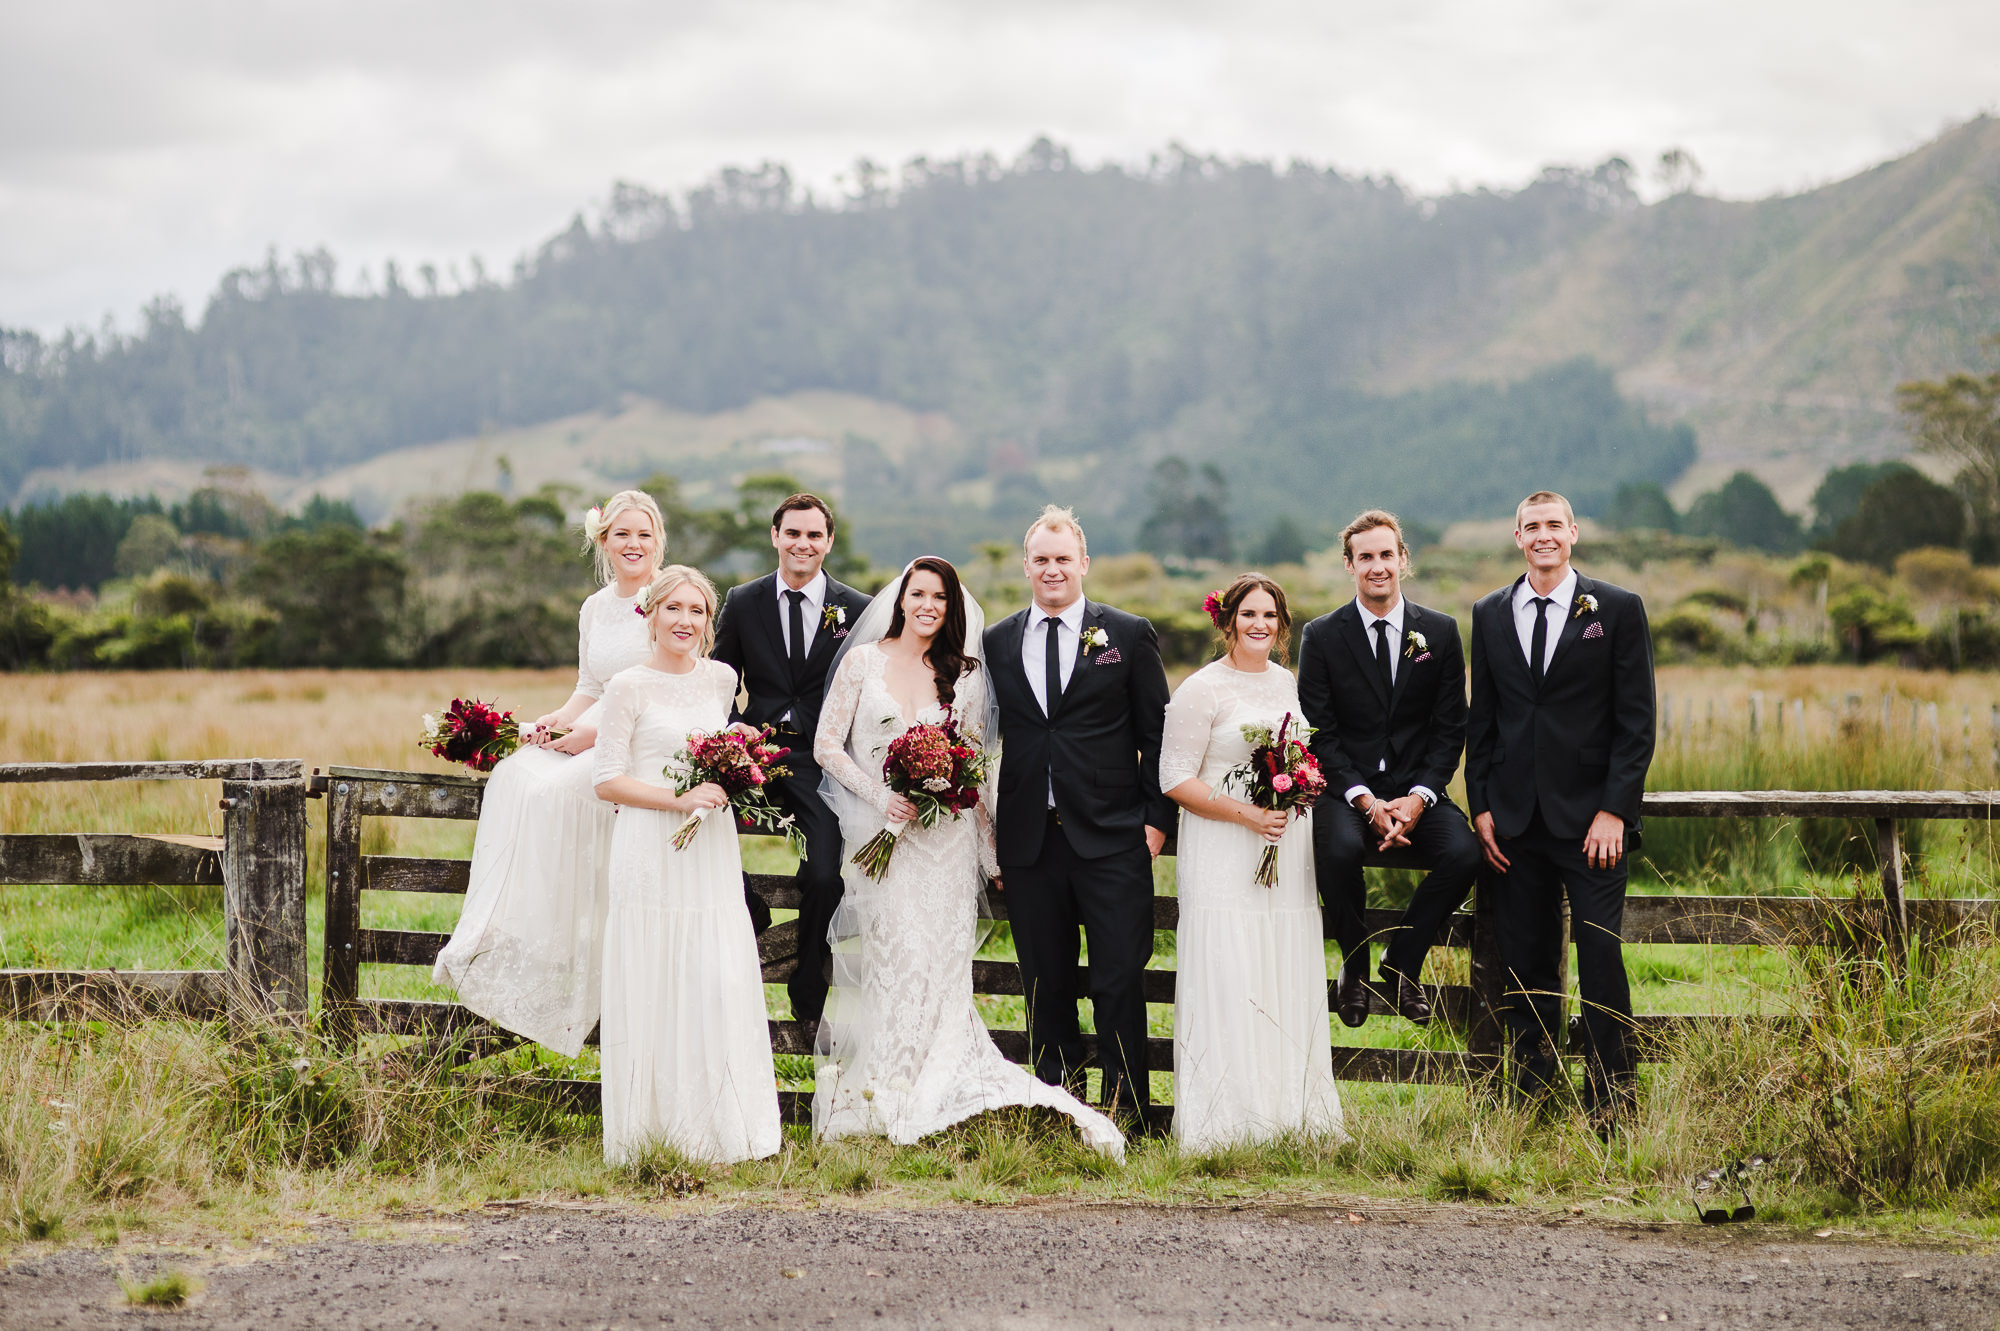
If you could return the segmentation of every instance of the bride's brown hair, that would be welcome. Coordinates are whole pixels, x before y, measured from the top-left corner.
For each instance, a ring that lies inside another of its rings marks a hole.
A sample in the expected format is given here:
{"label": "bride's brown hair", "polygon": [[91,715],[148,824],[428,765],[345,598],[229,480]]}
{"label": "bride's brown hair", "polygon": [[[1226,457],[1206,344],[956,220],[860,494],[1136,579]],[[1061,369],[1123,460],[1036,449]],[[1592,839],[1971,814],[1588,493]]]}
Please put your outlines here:
{"label": "bride's brown hair", "polygon": [[911,577],[918,571],[928,571],[941,579],[946,600],[944,620],[925,654],[925,660],[933,669],[937,694],[941,705],[948,707],[954,704],[956,684],[963,673],[977,663],[965,650],[967,623],[960,580],[953,565],[940,557],[924,556],[913,561],[898,584],[892,619],[884,638],[899,638],[905,626],[905,615],[902,603]]}

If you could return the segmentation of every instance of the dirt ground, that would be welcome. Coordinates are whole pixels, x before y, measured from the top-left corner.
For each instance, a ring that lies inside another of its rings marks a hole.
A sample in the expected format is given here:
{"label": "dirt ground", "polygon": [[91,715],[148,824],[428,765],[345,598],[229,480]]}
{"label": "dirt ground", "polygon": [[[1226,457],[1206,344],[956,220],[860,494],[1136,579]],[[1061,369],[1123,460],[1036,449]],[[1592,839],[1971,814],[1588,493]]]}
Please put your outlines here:
{"label": "dirt ground", "polygon": [[[1460,1208],[1356,1211],[1285,1207],[1166,1209],[1048,1206],[920,1211],[699,1209],[672,1216],[610,1206],[530,1208],[406,1223],[370,1239],[321,1224],[310,1242],[225,1250],[75,1249],[16,1262],[0,1273],[0,1326],[15,1328],[129,1327],[148,1322],[191,1328],[649,1328],[663,1326],[1153,1327],[1321,1324],[1379,1328],[1482,1327],[1593,1328],[1616,1326],[1993,1328],[2000,1315],[2000,1261],[1987,1255],[1741,1226],[1611,1226]],[[181,1311],[149,1313],[127,1307],[119,1284],[173,1268],[198,1276],[206,1287]]]}

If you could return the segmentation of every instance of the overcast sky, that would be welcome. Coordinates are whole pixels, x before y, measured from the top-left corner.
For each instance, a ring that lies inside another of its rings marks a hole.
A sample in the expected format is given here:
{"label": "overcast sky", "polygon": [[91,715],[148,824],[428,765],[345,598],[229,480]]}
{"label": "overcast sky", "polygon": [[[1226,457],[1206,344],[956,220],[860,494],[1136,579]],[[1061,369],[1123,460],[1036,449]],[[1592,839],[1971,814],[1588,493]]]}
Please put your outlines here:
{"label": "overcast sky", "polygon": [[1617,152],[1645,166],[1672,144],[1692,150],[1712,192],[1747,198],[1824,183],[1916,146],[1949,125],[2000,105],[2000,4],[1992,0],[1257,0],[927,0],[726,0],[221,2],[216,0],[0,0],[0,325],[49,331],[110,317],[129,330],[146,299],[170,291],[198,314],[221,271],[264,254],[327,246],[341,259],[343,286],[387,256],[446,264],[477,254],[497,269],[603,199],[617,178],[679,191],[724,165],[776,160],[825,191],[859,155],[887,163],[989,150],[1009,159],[1042,133],[1070,147],[1083,162],[1140,161],[1172,140],[1220,156],[1299,159],[1396,177],[1427,193],[1465,185],[1518,186],[1548,162],[1593,163]]}

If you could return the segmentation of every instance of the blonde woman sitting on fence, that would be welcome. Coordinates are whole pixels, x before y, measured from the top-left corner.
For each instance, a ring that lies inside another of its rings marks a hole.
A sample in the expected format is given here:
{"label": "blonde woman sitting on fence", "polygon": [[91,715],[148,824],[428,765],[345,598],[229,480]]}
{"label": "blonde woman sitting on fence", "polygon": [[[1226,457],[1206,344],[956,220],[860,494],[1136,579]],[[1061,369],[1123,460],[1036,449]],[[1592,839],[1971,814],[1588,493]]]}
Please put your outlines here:
{"label": "blonde woman sitting on fence", "polygon": [[[656,575],[643,599],[654,648],[647,662],[616,675],[607,689],[593,764],[598,797],[622,806],[609,849],[610,899],[606,930],[601,1041],[604,1147],[607,1160],[618,1164],[647,1144],[664,1144],[711,1163],[727,1163],[774,1154],[782,1140],[757,941],[743,893],[737,831],[722,787],[708,782],[677,795],[665,774],[694,733],[725,730],[736,689],[735,671],[709,657],[718,600],[710,580],[692,568],[675,564]],[[683,849],[670,844],[689,819],[712,810]]]}
{"label": "blonde woman sitting on fence", "polygon": [[644,623],[635,612],[639,594],[660,566],[665,528],[654,500],[628,489],[586,518],[585,533],[605,586],[583,602],[579,617],[579,663],[576,690],[562,707],[524,728],[522,748],[496,766],[486,785],[461,917],[434,966],[434,980],[453,987],[466,1007],[509,1030],[573,1058],[598,1020],[603,936],[608,887],[605,871],[615,809],[595,797],[589,752],[596,739],[607,681],[647,658],[653,650]]}

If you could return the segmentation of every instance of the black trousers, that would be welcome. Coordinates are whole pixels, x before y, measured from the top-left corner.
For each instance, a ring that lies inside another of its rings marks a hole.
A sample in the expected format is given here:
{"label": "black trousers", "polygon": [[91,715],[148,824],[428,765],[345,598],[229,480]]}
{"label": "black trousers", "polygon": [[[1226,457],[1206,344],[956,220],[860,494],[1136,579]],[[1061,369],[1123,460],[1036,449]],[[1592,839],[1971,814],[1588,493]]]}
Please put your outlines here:
{"label": "black trousers", "polygon": [[1517,1056],[1540,1078],[1552,1070],[1550,1040],[1560,1044],[1565,999],[1559,989],[1562,939],[1560,905],[1567,892],[1583,1013],[1587,1107],[1615,1109],[1630,1100],[1636,1079],[1629,1036],[1633,1025],[1629,984],[1622,957],[1622,916],[1629,873],[1625,857],[1611,869],[1592,869],[1584,858],[1582,839],[1551,836],[1538,813],[1522,836],[1500,839],[1500,848],[1511,864],[1507,873],[1489,875],[1495,892],[1494,918],[1506,979],[1506,1017]]}
{"label": "black trousers", "polygon": [[1142,984],[1154,943],[1151,857],[1143,845],[1094,860],[1076,855],[1052,810],[1036,863],[1003,869],[1004,891],[1027,1001],[1027,1028],[1033,1071],[1046,1083],[1078,1086],[1086,1052],[1078,1021],[1079,924],[1088,942],[1090,991],[1103,1071],[1102,1103],[1136,1111],[1149,1105],[1147,1015]]}
{"label": "black trousers", "polygon": [[806,857],[800,864],[793,881],[799,895],[797,967],[787,986],[795,1018],[817,1020],[822,1016],[829,987],[826,972],[829,949],[827,931],[845,890],[841,874],[843,846],[838,820],[818,794],[822,770],[809,756],[810,738],[788,735],[782,738],[794,751],[784,760],[792,775],[777,779],[777,804],[796,819],[806,841]]}
{"label": "black trousers", "polygon": [[[1446,921],[1466,900],[1482,860],[1479,844],[1463,813],[1442,797],[1409,831],[1411,847],[1428,871],[1390,937],[1381,963],[1384,977],[1397,973],[1417,982],[1425,958]],[[1323,915],[1344,956],[1343,972],[1366,978],[1369,935],[1365,925],[1366,887],[1362,864],[1364,854],[1380,841],[1365,817],[1350,804],[1333,800],[1316,807],[1313,814],[1316,871]]]}

